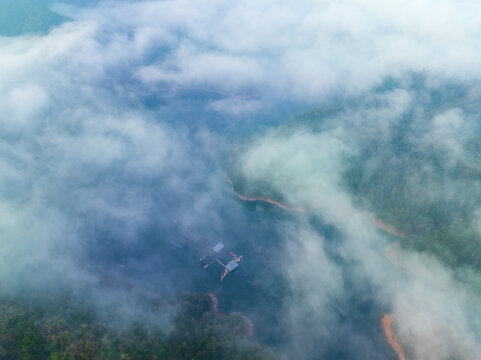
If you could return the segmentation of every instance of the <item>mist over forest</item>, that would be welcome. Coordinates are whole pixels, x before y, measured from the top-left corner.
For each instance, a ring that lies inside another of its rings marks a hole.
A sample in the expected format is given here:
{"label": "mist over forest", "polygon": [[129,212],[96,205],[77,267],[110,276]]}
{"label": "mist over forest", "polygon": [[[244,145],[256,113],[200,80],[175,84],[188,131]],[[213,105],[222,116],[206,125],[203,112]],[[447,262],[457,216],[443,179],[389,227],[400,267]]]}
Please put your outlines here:
{"label": "mist over forest", "polygon": [[[202,3],[191,0],[54,1],[0,0],[0,359],[334,359],[481,359],[481,67],[479,60],[480,5],[474,1],[337,1],[244,1],[238,4],[217,0]],[[221,242],[224,250],[212,250]],[[203,269],[205,260],[215,260]]]}

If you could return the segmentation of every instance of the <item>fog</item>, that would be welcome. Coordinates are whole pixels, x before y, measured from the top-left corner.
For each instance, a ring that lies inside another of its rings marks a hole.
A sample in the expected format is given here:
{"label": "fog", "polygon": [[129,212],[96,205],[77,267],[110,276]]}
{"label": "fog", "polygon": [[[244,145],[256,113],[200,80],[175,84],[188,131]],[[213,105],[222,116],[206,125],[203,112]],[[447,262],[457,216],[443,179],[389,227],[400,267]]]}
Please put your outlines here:
{"label": "fog", "polygon": [[[319,326],[342,331],[346,326],[328,318],[334,304],[342,303],[346,297],[346,277],[362,284],[366,282],[375,286],[376,301],[391,308],[396,315],[396,324],[400,329],[400,338],[412,347],[411,357],[422,359],[479,357],[479,323],[472,319],[479,319],[479,308],[475,299],[469,295],[480,290],[472,289],[474,279],[462,271],[460,276],[428,254],[397,249],[392,261],[398,267],[387,264],[383,249],[392,240],[375,228],[370,207],[359,201],[345,187],[343,177],[349,166],[348,159],[379,140],[383,152],[393,153],[391,140],[400,125],[408,129],[411,151],[430,146],[443,156],[442,165],[453,169],[461,163],[477,168],[477,163],[466,149],[470,139],[476,134],[478,125],[474,117],[465,114],[459,107],[443,110],[449,103],[442,104],[433,114],[426,99],[415,100],[418,90],[395,90],[380,93],[367,93],[352,104],[319,118],[316,131],[312,132],[309,125],[289,125],[251,142],[239,157],[241,174],[246,182],[267,184],[293,208],[300,208],[317,215],[340,230],[343,241],[338,245],[340,256],[354,267],[354,275],[342,273],[339,267],[324,258],[322,247],[326,240],[317,238],[318,248],[312,248],[312,237],[306,234],[311,225],[305,224],[294,240],[299,248],[287,252],[294,254],[290,260],[289,276],[293,281],[293,289],[301,296],[288,306],[296,310],[292,315],[293,327],[300,323],[307,334],[314,334]],[[476,198],[480,180],[456,180],[447,176],[440,177],[434,166],[422,169],[422,179],[414,171],[409,179],[409,194],[417,203],[462,204],[471,208],[468,218],[477,215],[477,205],[469,206],[469,198]],[[370,173],[369,166],[382,160],[383,155],[374,153],[365,164],[365,176]],[[468,113],[473,114],[469,97],[463,97],[465,104],[452,100]],[[406,167],[393,154],[391,166]],[[405,124],[406,114],[418,113]],[[304,334],[298,338],[307,339],[309,335]],[[450,242],[457,243],[457,238],[450,238]],[[401,108],[392,104],[405,104]],[[463,263],[468,268],[473,264]],[[319,318],[313,312],[320,312]]]}
{"label": "fog", "polygon": [[[68,289],[84,297],[85,289],[100,306],[118,305],[126,316],[137,311],[137,300],[124,287],[135,286],[140,297],[154,293],[163,297],[181,289],[219,290],[216,273],[196,274],[182,263],[175,269],[163,261],[170,256],[165,247],[175,218],[198,232],[230,239],[229,246],[250,249],[257,254],[275,249],[276,256],[254,261],[253,267],[274,267],[273,275],[261,277],[275,293],[279,275],[288,287],[280,303],[284,317],[278,321],[288,332],[275,346],[288,358],[310,359],[337,355],[325,349],[347,346],[349,355],[361,350],[363,358],[386,358],[371,334],[381,334],[380,313],[393,312],[401,341],[410,345],[410,356],[417,359],[479,358],[480,309],[470,299],[477,293],[468,284],[480,274],[468,265],[456,270],[426,253],[397,249],[402,267],[387,260],[383,250],[394,239],[373,225],[373,208],[350,193],[343,182],[348,159],[359,156],[370,141],[387,141],[410,119],[408,144],[416,149],[434,149],[443,155],[444,167],[454,169],[461,163],[476,168],[469,145],[479,132],[479,20],[480,5],[473,1],[337,1],[245,1],[236,5],[219,0],[201,3],[189,0],[168,1],[102,1],[79,4],[54,3],[50,7],[71,19],[43,35],[27,34],[16,37],[0,37],[0,279],[2,296],[27,291]],[[479,208],[474,201],[481,190],[479,180],[465,182],[439,177],[437,171],[426,167],[421,177],[411,177],[410,195],[422,204],[431,199],[469,204],[470,227],[479,231]],[[238,157],[242,176],[249,182],[263,181],[300,212],[279,215],[274,208],[255,207],[238,201],[223,177],[235,145],[250,138],[248,149]],[[301,126],[276,129],[297,113],[339,105],[341,109],[327,115],[317,131]],[[362,317],[359,328],[349,322],[363,306],[379,306],[379,310],[369,309],[371,323]],[[383,160],[375,156],[364,164],[367,174]],[[263,306],[243,307],[255,321]],[[104,278],[117,279],[118,287],[103,285]],[[390,80],[397,83],[390,90],[382,87]],[[458,100],[442,102],[454,92]],[[269,241],[260,236],[276,230]],[[233,290],[224,285],[226,299]]]}

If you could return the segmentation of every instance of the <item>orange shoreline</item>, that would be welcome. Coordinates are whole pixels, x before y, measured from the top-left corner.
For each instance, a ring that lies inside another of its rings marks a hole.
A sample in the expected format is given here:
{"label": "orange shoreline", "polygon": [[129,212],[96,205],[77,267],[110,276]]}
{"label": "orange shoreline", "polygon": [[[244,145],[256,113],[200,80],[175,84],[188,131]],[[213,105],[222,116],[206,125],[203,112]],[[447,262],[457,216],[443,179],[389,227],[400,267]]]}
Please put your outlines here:
{"label": "orange shoreline", "polygon": [[[394,315],[390,314],[385,314],[381,320],[382,326],[387,340],[391,347],[396,353],[400,360],[407,360],[398,341],[392,329],[392,323],[394,319]],[[260,201],[274,205],[286,211],[301,211],[284,204],[266,197],[248,197],[237,192],[234,188],[231,180],[226,172],[224,178],[230,184],[232,191],[239,199],[252,202]],[[373,217],[369,218],[374,226],[395,236],[404,238],[408,235],[383,222]],[[390,257],[386,256],[390,261]]]}
{"label": "orange shoreline", "polygon": [[399,360],[406,360],[406,358],[403,351],[401,346],[393,332],[392,326],[394,319],[394,315],[390,314],[384,314],[381,320],[381,323],[384,330],[384,332],[388,342],[392,348],[396,353],[398,356]]}
{"label": "orange shoreline", "polygon": [[[276,206],[286,211],[305,212],[305,210],[298,208],[294,208],[288,205],[263,196],[253,197],[246,196],[239,193],[234,189],[233,185],[231,180],[226,172],[224,176],[227,183],[229,183],[232,191],[239,199],[251,202],[263,202],[271,204]],[[398,230],[392,226],[376,218],[371,216],[370,219],[371,223],[380,229],[395,236],[403,238],[407,237],[407,234],[402,232]]]}
{"label": "orange shoreline", "polygon": [[397,254],[396,255],[396,250],[395,248],[399,246],[399,241],[395,241],[387,245],[384,249],[384,254],[387,259],[392,263],[395,265],[408,271],[410,270],[405,264],[400,261]]}
{"label": "orange shoreline", "polygon": [[392,226],[374,217],[371,217],[371,222],[378,228],[395,236],[403,238],[407,237],[408,235],[398,230]]}
{"label": "orange shoreline", "polygon": [[256,202],[258,201],[268,203],[276,206],[286,211],[301,211],[299,210],[291,207],[285,204],[271,199],[266,197],[261,196],[257,197],[249,197],[241,194],[236,191],[233,186],[232,182],[227,173],[225,173],[225,179],[231,186],[232,191],[239,199],[251,202]]}

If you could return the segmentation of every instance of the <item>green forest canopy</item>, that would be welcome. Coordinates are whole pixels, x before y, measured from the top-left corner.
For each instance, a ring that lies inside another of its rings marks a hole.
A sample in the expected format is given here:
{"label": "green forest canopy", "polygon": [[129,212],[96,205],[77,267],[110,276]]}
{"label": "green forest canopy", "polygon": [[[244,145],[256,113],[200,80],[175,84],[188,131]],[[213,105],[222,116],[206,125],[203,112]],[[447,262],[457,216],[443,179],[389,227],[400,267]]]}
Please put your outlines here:
{"label": "green forest canopy", "polygon": [[[341,124],[349,132],[349,139],[356,147],[356,152],[344,158],[343,186],[354,198],[359,207],[367,207],[380,219],[409,235],[400,241],[404,247],[434,254],[443,262],[453,267],[471,267],[481,271],[481,245],[479,229],[474,226],[481,197],[481,140],[479,129],[481,117],[481,98],[467,86],[449,83],[436,87],[428,87],[424,75],[414,74],[406,82],[390,79],[374,90],[360,97],[347,99],[289,119],[273,136],[287,137],[299,130],[315,133],[327,132]],[[267,196],[282,202],[284,197],[271,187],[268,179],[249,181],[242,174],[242,156],[255,141],[248,141],[239,145],[233,153],[227,171],[236,192],[249,196]],[[426,143],[422,138],[428,135],[430,125],[434,118],[452,110],[461,113],[469,131],[461,129],[454,139],[462,144],[460,154],[455,154],[448,148],[436,143]],[[386,96],[397,91],[407,92],[412,100],[404,112],[384,122],[391,125],[388,132],[371,127],[372,119],[358,119],[364,116],[379,116],[375,113],[383,114],[383,109],[390,110],[385,101]]]}
{"label": "green forest canopy", "polygon": [[[111,322],[98,314],[93,306],[86,301],[80,302],[68,296],[31,299],[17,297],[13,299],[2,298],[0,302],[0,359],[49,360],[125,359],[129,360],[156,359],[182,360],[251,359],[267,360],[274,357],[263,347],[248,340],[249,325],[244,317],[238,313],[221,314],[213,309],[211,295],[184,293],[170,299],[169,304],[163,303],[151,304],[151,311],[154,321],[148,323],[140,321],[134,322],[127,326],[112,326]],[[163,317],[167,305],[174,306],[178,309],[172,321],[172,327],[167,332],[165,324],[156,324],[154,316]]]}

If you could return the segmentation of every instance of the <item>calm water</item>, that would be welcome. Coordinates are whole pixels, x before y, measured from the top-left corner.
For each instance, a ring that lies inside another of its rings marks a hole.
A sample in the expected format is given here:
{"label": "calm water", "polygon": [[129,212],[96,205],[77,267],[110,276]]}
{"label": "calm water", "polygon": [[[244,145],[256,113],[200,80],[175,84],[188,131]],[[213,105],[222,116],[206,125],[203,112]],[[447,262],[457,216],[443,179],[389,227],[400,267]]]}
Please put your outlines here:
{"label": "calm water", "polygon": [[[193,162],[184,172],[190,184],[178,191],[163,186],[164,178],[149,185],[158,216],[136,241],[120,242],[109,233],[85,254],[105,274],[127,280],[145,291],[166,296],[183,290],[213,293],[219,297],[221,311],[240,311],[253,321],[256,329],[255,340],[282,350],[290,342],[289,320],[285,312],[291,293],[285,274],[287,263],[282,262],[284,241],[280,233],[286,223],[296,223],[296,217],[270,205],[246,203],[237,199],[223,178],[223,170],[228,160],[229,145],[280,124],[289,116],[303,110],[302,106],[289,106],[254,116],[237,117],[230,122],[227,115],[221,115],[205,110],[205,103],[220,96],[194,92],[174,95],[146,95],[141,106],[148,106],[155,115],[194,139],[198,130],[207,130],[222,138],[220,153],[215,156],[203,150],[195,151],[195,140]],[[387,311],[375,303],[376,289],[369,284],[349,284],[352,271],[349,264],[345,264],[337,252],[337,244],[342,240],[338,231],[317,218],[310,218],[310,223],[327,239],[326,250],[342,268],[348,294],[345,298],[329,305],[329,318],[336,322],[336,328],[326,332],[322,325],[310,335],[313,348],[304,355],[305,359],[396,359],[386,342],[380,324],[381,313]],[[244,257],[239,268],[228,276],[224,282],[218,281],[223,268],[215,264],[204,270],[198,264],[198,253],[189,247],[180,248],[169,243],[177,237],[172,221],[176,218],[186,219],[190,230],[201,237],[211,246],[220,241],[226,245],[221,258],[228,260],[230,250]],[[207,195],[207,211],[199,212],[195,210],[198,199]],[[209,186],[202,178],[208,174]]]}

